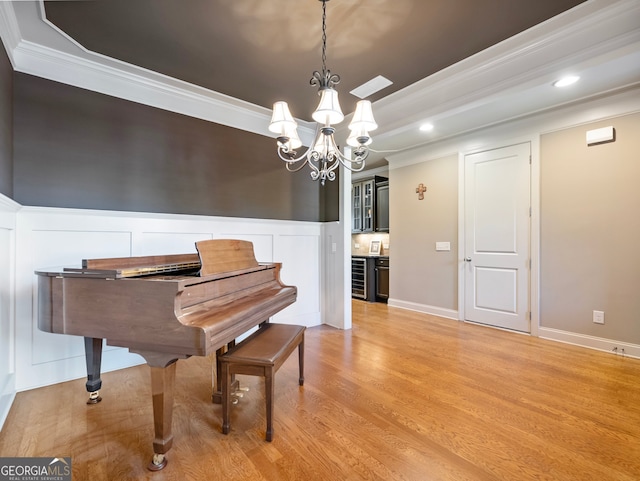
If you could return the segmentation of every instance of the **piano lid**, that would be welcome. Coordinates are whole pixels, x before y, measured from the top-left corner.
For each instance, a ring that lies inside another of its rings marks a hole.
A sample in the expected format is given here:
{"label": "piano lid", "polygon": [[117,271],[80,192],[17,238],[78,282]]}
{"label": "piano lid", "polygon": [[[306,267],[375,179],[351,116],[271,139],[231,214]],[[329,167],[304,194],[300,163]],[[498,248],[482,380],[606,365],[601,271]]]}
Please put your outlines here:
{"label": "piano lid", "polygon": [[262,268],[255,258],[253,244],[248,241],[229,239],[214,239],[196,242],[197,254],[187,254],[110,258],[84,259],[80,268],[66,267],[62,270],[67,274],[90,277],[92,276],[117,279],[135,277],[176,273],[205,276],[241,271],[246,272]]}

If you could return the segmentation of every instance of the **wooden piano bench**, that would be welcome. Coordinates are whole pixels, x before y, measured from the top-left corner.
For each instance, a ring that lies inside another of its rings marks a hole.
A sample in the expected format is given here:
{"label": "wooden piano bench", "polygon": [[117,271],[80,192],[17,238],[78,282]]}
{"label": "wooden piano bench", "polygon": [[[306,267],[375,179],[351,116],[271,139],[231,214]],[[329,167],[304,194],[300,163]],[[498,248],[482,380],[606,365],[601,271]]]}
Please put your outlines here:
{"label": "wooden piano bench", "polygon": [[273,441],[273,417],[274,377],[275,373],[297,347],[299,362],[299,385],[303,386],[304,380],[304,326],[272,323],[265,323],[255,332],[232,348],[218,359],[221,368],[222,400],[222,408],[223,416],[222,433],[228,434],[230,429],[231,384],[234,374],[261,376],[265,377],[266,418],[267,422],[266,435],[266,441]]}

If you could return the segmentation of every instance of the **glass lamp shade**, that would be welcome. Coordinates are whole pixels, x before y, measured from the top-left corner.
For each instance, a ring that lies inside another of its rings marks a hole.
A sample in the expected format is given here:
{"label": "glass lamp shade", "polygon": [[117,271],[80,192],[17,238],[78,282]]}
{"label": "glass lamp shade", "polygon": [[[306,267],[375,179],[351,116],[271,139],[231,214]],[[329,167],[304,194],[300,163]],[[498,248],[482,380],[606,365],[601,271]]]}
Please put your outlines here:
{"label": "glass lamp shade", "polygon": [[349,127],[353,131],[374,131],[378,126],[373,116],[371,102],[367,100],[362,100],[357,102],[355,112]]}
{"label": "glass lamp shade", "polygon": [[341,122],[345,118],[341,110],[338,99],[338,92],[332,88],[325,88],[320,90],[321,99],[317,108],[312,114],[312,118],[317,122],[324,125],[336,124]]}
{"label": "glass lamp shade", "polygon": [[[372,140],[369,134],[366,130],[352,130],[347,140],[347,144],[353,147],[367,146],[371,144]],[[365,141],[362,144],[361,141]]]}
{"label": "glass lamp shade", "polygon": [[290,133],[296,129],[297,125],[290,112],[287,103],[283,101],[274,102],[272,118],[269,127],[270,131],[283,136],[289,136],[288,133]]}

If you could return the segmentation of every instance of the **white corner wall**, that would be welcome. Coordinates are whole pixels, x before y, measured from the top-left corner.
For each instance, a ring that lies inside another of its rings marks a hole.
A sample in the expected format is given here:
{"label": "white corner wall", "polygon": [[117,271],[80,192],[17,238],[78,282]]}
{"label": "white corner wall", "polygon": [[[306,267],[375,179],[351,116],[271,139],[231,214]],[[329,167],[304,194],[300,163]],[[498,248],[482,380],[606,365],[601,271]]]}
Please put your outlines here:
{"label": "white corner wall", "polygon": [[0,428],[3,424],[15,396],[15,382],[16,374],[14,359],[14,338],[15,328],[14,295],[15,290],[14,275],[16,213],[20,206],[0,194]]}

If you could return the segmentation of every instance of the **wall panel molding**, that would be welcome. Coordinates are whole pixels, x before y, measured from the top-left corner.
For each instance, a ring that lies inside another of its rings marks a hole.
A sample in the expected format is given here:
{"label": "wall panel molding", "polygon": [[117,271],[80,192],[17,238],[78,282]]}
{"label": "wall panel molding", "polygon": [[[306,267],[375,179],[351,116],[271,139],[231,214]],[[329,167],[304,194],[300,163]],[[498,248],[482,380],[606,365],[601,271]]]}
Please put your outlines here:
{"label": "wall panel molding", "polygon": [[[195,252],[195,241],[212,238],[236,238],[253,241],[258,262],[283,262],[283,282],[298,286],[298,301],[276,315],[273,320],[278,322],[302,324],[310,327],[322,323],[320,279],[321,253],[319,248],[323,227],[322,223],[178,215],[31,207],[24,207],[18,217],[16,265],[16,390],[20,391],[57,383],[86,376],[81,338],[41,332],[37,328],[37,279],[33,271],[39,268],[66,265],[78,265],[84,257],[112,257]],[[119,369],[142,363],[142,358],[121,348],[108,347],[103,356],[103,372]]]}

